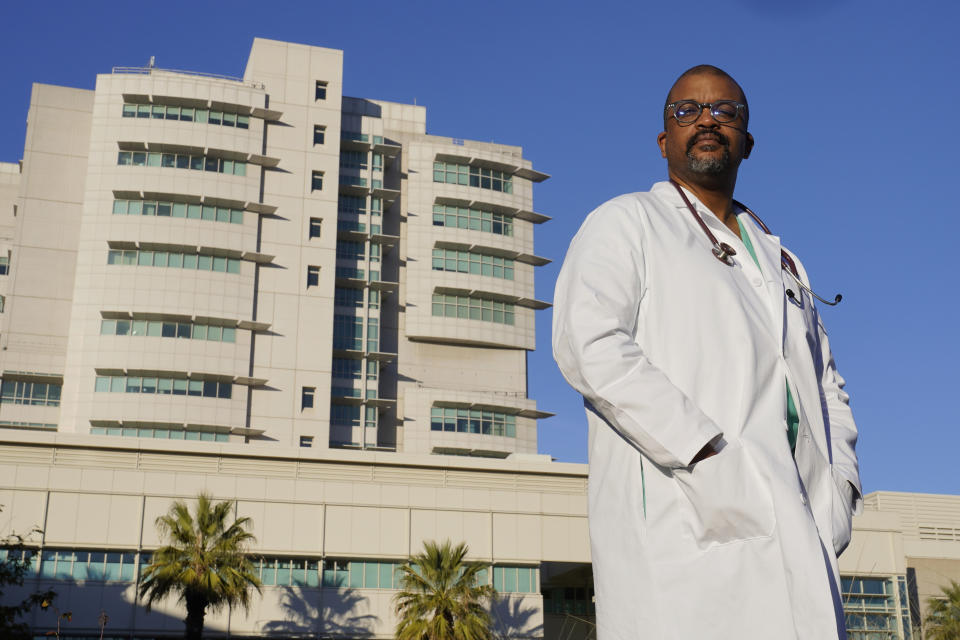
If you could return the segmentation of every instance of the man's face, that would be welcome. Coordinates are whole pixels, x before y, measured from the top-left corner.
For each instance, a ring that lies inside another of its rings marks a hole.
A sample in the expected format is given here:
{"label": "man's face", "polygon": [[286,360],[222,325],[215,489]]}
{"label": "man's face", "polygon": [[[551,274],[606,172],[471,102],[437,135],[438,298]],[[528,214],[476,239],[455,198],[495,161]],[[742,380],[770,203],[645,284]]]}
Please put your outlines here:
{"label": "man's face", "polygon": [[[748,157],[753,145],[753,138],[746,130],[745,114],[741,113],[733,122],[719,124],[705,107],[696,121],[689,124],[680,124],[668,110],[666,129],[657,137],[662,156],[667,159],[670,174],[692,182],[712,181],[734,176],[742,159]],[[669,102],[691,100],[701,103],[712,103],[719,100],[729,100],[743,102],[744,98],[736,84],[724,76],[703,73],[682,78],[671,91]]]}

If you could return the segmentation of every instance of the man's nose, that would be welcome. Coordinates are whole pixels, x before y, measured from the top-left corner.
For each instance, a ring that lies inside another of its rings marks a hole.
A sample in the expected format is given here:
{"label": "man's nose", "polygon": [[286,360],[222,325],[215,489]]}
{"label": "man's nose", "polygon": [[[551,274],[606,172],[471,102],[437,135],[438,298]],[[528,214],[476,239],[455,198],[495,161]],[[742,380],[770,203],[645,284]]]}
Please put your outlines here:
{"label": "man's nose", "polygon": [[699,128],[719,128],[720,124],[713,116],[711,112],[711,108],[708,106],[702,108],[701,112],[694,124]]}

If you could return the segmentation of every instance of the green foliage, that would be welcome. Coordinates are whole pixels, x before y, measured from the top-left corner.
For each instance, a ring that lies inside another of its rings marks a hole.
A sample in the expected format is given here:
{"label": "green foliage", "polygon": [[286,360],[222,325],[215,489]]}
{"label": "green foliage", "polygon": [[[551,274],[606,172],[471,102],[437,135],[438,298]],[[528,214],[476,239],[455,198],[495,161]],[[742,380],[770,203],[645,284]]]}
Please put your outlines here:
{"label": "green foliage", "polygon": [[943,597],[932,597],[927,600],[928,611],[925,620],[925,639],[930,640],[960,640],[960,583],[951,580],[951,586],[942,588]]}
{"label": "green foliage", "polygon": [[464,562],[469,547],[462,543],[454,547],[448,539],[442,546],[434,542],[425,542],[424,551],[400,567],[400,581],[401,591],[393,597],[399,620],[396,630],[396,640],[489,640],[493,638],[490,615],[483,604],[496,598],[496,592],[491,585],[477,585],[478,575],[484,568],[483,564]]}
{"label": "green foliage", "polygon": [[[26,538],[15,533],[0,539],[0,548],[7,552],[0,562],[0,637],[9,640],[29,640],[32,636],[26,623],[18,621],[36,606],[46,608],[56,595],[52,590],[31,593],[18,602],[8,603],[9,598],[4,595],[10,587],[17,588],[22,587],[26,576],[32,571],[31,560],[36,551],[25,546]],[[31,534],[40,533],[40,529],[34,529]]]}
{"label": "green foliage", "polygon": [[200,493],[193,515],[184,501],[175,501],[167,514],[155,520],[160,536],[169,543],[154,552],[150,564],[144,569],[139,590],[140,597],[145,598],[148,612],[153,603],[175,593],[187,609],[185,638],[201,638],[204,620],[208,606],[213,612],[227,605],[240,605],[245,609],[249,608],[251,587],[260,592],[260,582],[246,553],[247,547],[255,538],[247,529],[251,519],[244,517],[227,523],[235,504],[229,501],[214,503],[208,494]]}

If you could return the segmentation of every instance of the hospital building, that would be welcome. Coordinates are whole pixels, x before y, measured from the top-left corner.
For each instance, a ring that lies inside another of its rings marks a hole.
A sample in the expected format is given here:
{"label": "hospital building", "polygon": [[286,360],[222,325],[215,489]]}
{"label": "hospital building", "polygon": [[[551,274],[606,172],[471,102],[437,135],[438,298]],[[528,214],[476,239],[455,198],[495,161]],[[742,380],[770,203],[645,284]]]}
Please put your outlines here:
{"label": "hospital building", "polygon": [[[577,640],[595,637],[584,465],[555,462],[537,449],[537,424],[553,415],[527,396],[527,353],[535,347],[535,315],[551,304],[534,296],[536,270],[550,261],[534,252],[534,231],[550,218],[533,207],[534,185],[547,179],[516,146],[429,135],[425,107],[343,95],[343,51],[256,38],[242,78],[147,67],[117,67],[96,77],[94,90],[35,84],[31,93],[22,160],[0,164],[0,536],[39,528],[29,541],[37,550],[26,588],[54,588],[56,608],[32,612],[29,621],[39,638],[56,627],[58,612],[72,612],[59,631],[66,638],[169,638],[182,636],[184,610],[172,597],[147,612],[135,595],[140,572],[161,542],[153,522],[175,501],[208,492],[253,520],[253,562],[264,586],[249,608],[207,613],[205,635],[226,638],[392,638],[397,567],[430,540],[465,542],[501,596],[492,607],[497,631],[511,637]],[[960,496],[870,493],[841,566],[851,640],[917,639],[926,599],[960,575]]]}

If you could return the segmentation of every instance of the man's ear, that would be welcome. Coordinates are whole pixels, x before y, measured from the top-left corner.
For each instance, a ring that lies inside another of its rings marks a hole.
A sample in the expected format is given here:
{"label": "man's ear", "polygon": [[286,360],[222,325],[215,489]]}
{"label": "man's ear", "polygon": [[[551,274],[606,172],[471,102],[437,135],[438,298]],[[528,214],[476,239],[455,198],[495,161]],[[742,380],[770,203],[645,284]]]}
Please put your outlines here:
{"label": "man's ear", "polygon": [[744,159],[749,158],[750,155],[754,146],[754,139],[751,133],[747,133],[746,136],[745,148],[743,157]]}
{"label": "man's ear", "polygon": [[[667,158],[666,149],[666,140],[667,134],[664,130],[663,132],[659,133],[657,137],[657,143],[660,149],[662,158]],[[752,138],[751,143],[752,145]]]}

